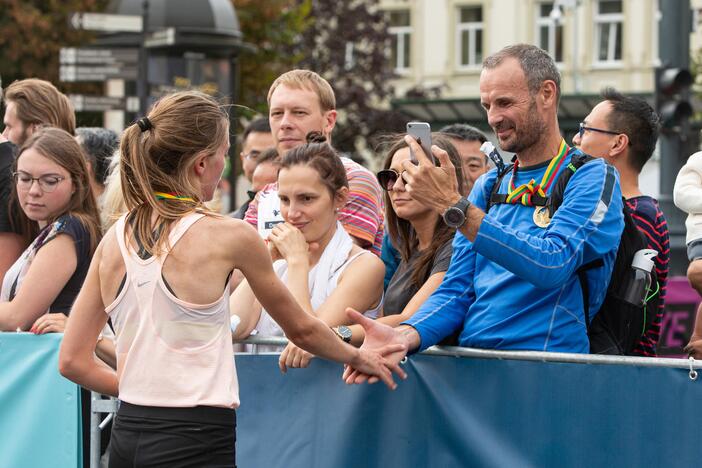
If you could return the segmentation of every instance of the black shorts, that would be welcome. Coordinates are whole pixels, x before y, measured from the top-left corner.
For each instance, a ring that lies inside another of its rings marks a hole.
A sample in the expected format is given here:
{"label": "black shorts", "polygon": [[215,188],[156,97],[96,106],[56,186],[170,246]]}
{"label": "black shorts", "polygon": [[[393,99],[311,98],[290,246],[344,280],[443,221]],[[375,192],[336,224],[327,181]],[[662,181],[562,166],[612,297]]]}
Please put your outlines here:
{"label": "black shorts", "polygon": [[236,414],[234,409],[201,406],[190,408],[147,407],[121,402],[112,430],[109,460],[109,468],[164,467],[235,467]]}
{"label": "black shorts", "polygon": [[702,239],[696,239],[687,244],[687,252],[689,261],[694,261],[698,259],[702,258]]}

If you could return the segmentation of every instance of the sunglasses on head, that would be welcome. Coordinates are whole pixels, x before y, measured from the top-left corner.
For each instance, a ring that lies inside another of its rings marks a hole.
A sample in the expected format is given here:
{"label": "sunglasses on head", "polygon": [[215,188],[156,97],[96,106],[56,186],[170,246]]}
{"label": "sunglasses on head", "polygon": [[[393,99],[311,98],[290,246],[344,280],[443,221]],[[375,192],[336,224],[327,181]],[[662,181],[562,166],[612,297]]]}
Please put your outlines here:
{"label": "sunglasses on head", "polygon": [[393,188],[400,175],[396,170],[392,169],[387,169],[379,171],[376,175],[378,182],[383,190],[387,191],[391,191]]}

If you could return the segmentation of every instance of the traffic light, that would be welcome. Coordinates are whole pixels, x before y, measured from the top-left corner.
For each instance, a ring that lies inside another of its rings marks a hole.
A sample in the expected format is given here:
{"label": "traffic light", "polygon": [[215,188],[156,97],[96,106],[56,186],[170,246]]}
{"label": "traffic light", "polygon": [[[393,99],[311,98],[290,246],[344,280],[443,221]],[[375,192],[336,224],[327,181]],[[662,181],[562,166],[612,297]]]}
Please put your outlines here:
{"label": "traffic light", "polygon": [[690,91],[693,81],[693,77],[689,70],[680,68],[664,68],[660,69],[656,69],[656,109],[660,117],[662,129],[677,132],[687,125],[688,119],[693,115],[693,109],[690,100]]}

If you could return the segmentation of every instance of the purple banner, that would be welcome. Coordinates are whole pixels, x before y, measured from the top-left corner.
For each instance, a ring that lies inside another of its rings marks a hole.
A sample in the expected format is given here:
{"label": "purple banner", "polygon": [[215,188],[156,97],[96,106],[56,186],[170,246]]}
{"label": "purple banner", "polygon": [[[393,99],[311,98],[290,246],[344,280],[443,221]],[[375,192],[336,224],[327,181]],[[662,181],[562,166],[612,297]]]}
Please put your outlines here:
{"label": "purple banner", "polygon": [[661,327],[661,334],[657,350],[659,356],[674,357],[684,357],[683,347],[687,344],[693,330],[696,312],[701,300],[699,294],[690,286],[686,276],[670,277],[667,283],[667,291],[665,307],[666,310]]}

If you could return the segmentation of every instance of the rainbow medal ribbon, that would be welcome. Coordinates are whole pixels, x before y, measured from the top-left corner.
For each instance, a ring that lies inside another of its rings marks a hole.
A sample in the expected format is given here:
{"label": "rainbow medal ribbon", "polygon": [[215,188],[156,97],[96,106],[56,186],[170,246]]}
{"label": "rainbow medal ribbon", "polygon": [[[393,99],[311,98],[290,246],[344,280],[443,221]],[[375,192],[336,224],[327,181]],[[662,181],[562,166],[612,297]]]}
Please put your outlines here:
{"label": "rainbow medal ribbon", "polygon": [[[546,199],[546,193],[552,184],[564,160],[569,148],[562,138],[557,155],[551,160],[544,174],[540,183],[535,185],[534,179],[515,188],[514,181],[518,168],[519,160],[515,161],[513,172],[510,182],[510,190],[506,200],[507,203],[517,204],[520,203],[525,206],[534,206],[532,199],[535,194]],[[548,226],[551,220],[547,206],[536,206],[533,215],[533,221],[539,227],[544,228]]]}
{"label": "rainbow medal ribbon", "polygon": [[154,192],[154,196],[155,196],[157,200],[178,200],[185,201],[194,202],[194,199],[190,197],[182,196],[176,194],[163,192]]}

